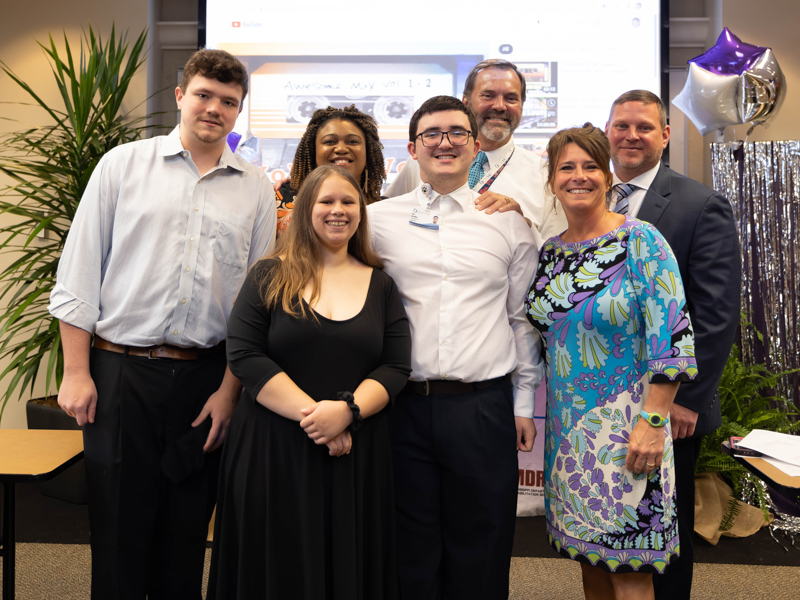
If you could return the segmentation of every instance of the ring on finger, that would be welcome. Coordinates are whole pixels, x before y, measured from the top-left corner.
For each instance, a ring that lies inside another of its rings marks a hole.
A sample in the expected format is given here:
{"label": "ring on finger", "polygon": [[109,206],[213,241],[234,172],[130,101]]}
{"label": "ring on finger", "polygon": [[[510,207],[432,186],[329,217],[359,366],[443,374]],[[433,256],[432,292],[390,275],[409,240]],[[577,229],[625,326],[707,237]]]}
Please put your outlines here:
{"label": "ring on finger", "polygon": [[655,463],[646,463],[646,466],[649,467],[655,467]]}
{"label": "ring on finger", "polygon": [[506,204],[510,204],[511,201],[510,198],[506,197],[505,196],[505,200]]}

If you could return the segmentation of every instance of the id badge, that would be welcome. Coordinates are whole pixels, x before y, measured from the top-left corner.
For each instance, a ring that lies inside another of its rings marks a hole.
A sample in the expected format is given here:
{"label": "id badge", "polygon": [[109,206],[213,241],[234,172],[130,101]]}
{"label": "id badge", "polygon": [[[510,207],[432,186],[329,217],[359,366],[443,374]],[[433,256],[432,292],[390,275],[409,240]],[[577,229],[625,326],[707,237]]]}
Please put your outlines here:
{"label": "id badge", "polygon": [[439,228],[439,216],[438,211],[431,210],[431,205],[432,201],[431,196],[433,191],[428,184],[423,183],[420,189],[429,199],[425,207],[413,207],[409,221],[410,224],[422,228],[437,231]]}

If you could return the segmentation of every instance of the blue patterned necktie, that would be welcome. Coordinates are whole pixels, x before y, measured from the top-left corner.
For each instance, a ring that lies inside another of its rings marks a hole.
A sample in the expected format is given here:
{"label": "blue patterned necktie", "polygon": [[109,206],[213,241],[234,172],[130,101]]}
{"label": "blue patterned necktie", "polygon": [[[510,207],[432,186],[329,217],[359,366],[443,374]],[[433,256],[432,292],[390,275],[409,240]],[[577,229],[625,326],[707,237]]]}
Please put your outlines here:
{"label": "blue patterned necktie", "polygon": [[639,188],[635,185],[625,183],[621,183],[613,186],[618,195],[617,203],[613,212],[620,214],[627,214],[628,211],[629,199],[630,194],[634,191]]}
{"label": "blue patterned necktie", "polygon": [[472,188],[481,180],[484,174],[483,166],[488,160],[484,151],[479,151],[476,156],[471,165],[469,171],[468,186]]}

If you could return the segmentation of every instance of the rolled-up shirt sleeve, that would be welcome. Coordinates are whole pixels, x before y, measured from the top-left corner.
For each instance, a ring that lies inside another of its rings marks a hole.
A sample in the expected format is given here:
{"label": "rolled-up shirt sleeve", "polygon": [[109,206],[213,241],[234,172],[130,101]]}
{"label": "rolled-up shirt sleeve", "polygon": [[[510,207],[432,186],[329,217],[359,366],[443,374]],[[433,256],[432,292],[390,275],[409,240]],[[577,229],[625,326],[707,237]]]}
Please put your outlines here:
{"label": "rolled-up shirt sleeve", "polygon": [[119,177],[112,170],[107,155],[100,160],[91,177],[72,222],[58,267],[56,284],[51,294],[48,309],[52,316],[74,326],[93,333],[100,314],[100,292],[105,260],[111,247],[111,237],[116,201],[119,192],[118,185]]}

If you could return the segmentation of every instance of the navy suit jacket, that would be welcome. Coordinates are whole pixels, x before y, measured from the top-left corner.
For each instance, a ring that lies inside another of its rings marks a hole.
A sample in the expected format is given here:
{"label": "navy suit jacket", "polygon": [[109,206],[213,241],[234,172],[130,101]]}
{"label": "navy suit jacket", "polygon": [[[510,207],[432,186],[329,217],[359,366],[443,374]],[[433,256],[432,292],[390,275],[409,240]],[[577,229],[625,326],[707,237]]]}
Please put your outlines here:
{"label": "navy suit jacket", "polygon": [[698,374],[694,381],[680,385],[675,402],[699,413],[694,438],[711,432],[721,423],[718,389],[721,376],[732,346],[739,321],[741,293],[741,262],[738,232],[731,207],[727,199],[708,187],[673,171],[662,164],[641,205],[637,218],[652,224],[661,232],[676,256],[684,286],[686,298],[695,336],[695,346]]}

